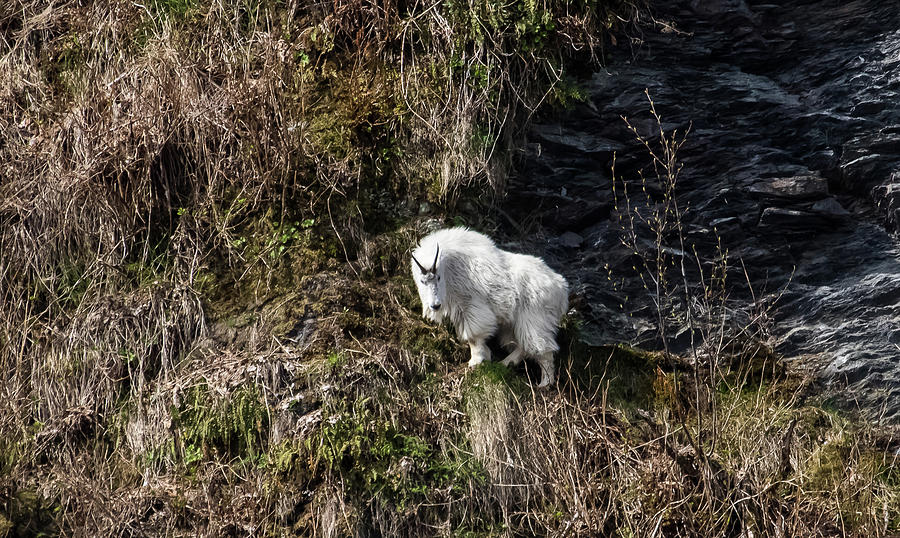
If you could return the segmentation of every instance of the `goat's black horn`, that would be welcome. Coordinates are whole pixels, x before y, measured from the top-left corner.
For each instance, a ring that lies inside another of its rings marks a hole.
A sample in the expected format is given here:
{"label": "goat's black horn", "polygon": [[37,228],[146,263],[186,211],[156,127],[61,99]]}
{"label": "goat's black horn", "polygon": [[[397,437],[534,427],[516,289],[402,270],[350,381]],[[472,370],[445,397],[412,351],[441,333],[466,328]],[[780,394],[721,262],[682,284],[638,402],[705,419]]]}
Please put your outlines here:
{"label": "goat's black horn", "polygon": [[420,269],[423,274],[427,273],[428,272],[420,262],[416,259],[414,255],[412,255],[412,258],[413,260]]}
{"label": "goat's black horn", "polygon": [[436,265],[438,260],[439,252],[439,245],[436,245],[436,252],[435,257],[432,268],[431,269],[432,272],[436,271]]}

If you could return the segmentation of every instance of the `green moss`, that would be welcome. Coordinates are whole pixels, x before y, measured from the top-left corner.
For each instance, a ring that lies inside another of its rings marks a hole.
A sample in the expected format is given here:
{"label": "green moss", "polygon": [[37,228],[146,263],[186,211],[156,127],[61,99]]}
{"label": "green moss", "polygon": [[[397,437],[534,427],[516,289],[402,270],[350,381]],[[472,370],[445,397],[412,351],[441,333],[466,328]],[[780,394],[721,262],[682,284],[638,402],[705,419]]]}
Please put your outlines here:
{"label": "green moss", "polygon": [[0,477],[8,476],[13,471],[24,455],[29,453],[29,450],[33,448],[30,444],[32,444],[36,433],[43,429],[44,424],[38,421],[34,421],[28,429],[28,433],[19,436],[5,435],[0,438]]}
{"label": "green moss", "polygon": [[179,432],[183,453],[178,455],[187,466],[203,459],[221,457],[246,461],[256,461],[266,450],[264,444],[268,434],[269,412],[256,385],[246,385],[235,388],[224,401],[214,398],[205,383],[190,389],[184,396],[182,404],[172,412],[174,425]]}
{"label": "green moss", "polygon": [[149,11],[158,17],[163,16],[178,19],[185,17],[191,9],[195,8],[197,3],[196,0],[150,0],[147,5]]}
{"label": "green moss", "polygon": [[468,480],[482,476],[480,468],[468,458],[457,459],[420,436],[389,421],[378,418],[372,409],[371,400],[364,398],[338,409],[324,421],[321,430],[307,443],[318,464],[328,472],[339,475],[346,485],[345,491],[357,492],[360,501],[370,498],[397,506],[402,510],[407,506],[421,502],[434,490],[447,488],[464,490]]}
{"label": "green moss", "polygon": [[399,336],[399,343],[406,349],[417,355],[424,355],[435,360],[443,360],[451,362],[459,362],[463,355],[464,349],[460,344],[454,341],[449,331],[442,327],[434,327],[421,324],[404,327]]}
{"label": "green moss", "polygon": [[671,377],[678,374],[665,374],[660,367],[659,355],[622,344],[609,346],[590,346],[576,339],[564,337],[568,342],[568,363],[563,366],[566,375],[577,390],[590,394],[603,390],[607,390],[607,401],[612,405],[624,408],[652,408],[660,397],[667,397],[665,391],[666,379],[659,379],[660,375]]}
{"label": "green moss", "polygon": [[297,482],[305,482],[311,480],[315,470],[314,459],[311,455],[309,447],[301,440],[290,438],[270,447],[267,458],[269,468],[282,477]]}
{"label": "green moss", "polygon": [[497,538],[509,536],[509,532],[506,526],[501,523],[485,522],[484,526],[480,528],[472,528],[467,526],[454,529],[450,535],[454,538]]}
{"label": "green moss", "polygon": [[355,122],[345,114],[331,109],[326,109],[320,114],[314,115],[309,128],[309,134],[311,143],[319,152],[336,160],[342,160],[354,154],[356,146],[353,142],[352,134]]}
{"label": "green moss", "polygon": [[326,361],[329,366],[334,370],[339,370],[344,363],[345,363],[347,359],[347,355],[340,351],[331,351],[326,357]]}
{"label": "green moss", "polygon": [[473,369],[469,371],[465,381],[464,394],[472,395],[489,388],[500,387],[504,388],[515,394],[520,393],[528,387],[521,375],[519,375],[511,369],[498,362],[488,361],[478,365]]}
{"label": "green moss", "polygon": [[490,429],[496,426],[495,422],[507,416],[514,401],[531,392],[525,377],[498,362],[485,362],[468,371],[462,385],[463,403],[465,407],[466,414],[469,418],[471,429],[475,430]]}
{"label": "green moss", "polygon": [[472,2],[453,0],[447,3],[447,7],[457,43],[464,46],[472,43],[483,44],[486,38],[497,39],[501,36],[514,39],[523,50],[534,52],[549,45],[551,37],[555,29],[555,18],[549,8],[550,4],[541,4],[527,0],[516,0],[500,4],[486,0]]}
{"label": "green moss", "polygon": [[[377,235],[371,240],[369,257],[372,262],[372,273],[364,276],[373,277],[386,276],[397,280],[402,284],[407,286],[409,291],[415,294],[414,287],[412,280],[409,276],[409,257],[410,245],[414,245],[417,238],[413,230],[403,227],[399,220],[395,219],[391,224],[396,225],[394,229]],[[408,296],[408,292],[403,295]]]}
{"label": "green moss", "polygon": [[79,83],[79,71],[91,53],[84,45],[81,38],[78,34],[72,33],[65,40],[61,40],[45,63],[44,70],[54,87],[63,93],[72,96],[77,95]]}
{"label": "green moss", "polygon": [[719,357],[722,377],[717,389],[721,392],[736,389],[741,390],[758,391],[767,387],[774,387],[784,392],[792,393],[797,387],[798,378],[789,376],[785,362],[775,354],[771,348],[759,344],[755,344],[746,348],[727,350]]}
{"label": "green moss", "polygon": [[0,501],[0,536],[23,536],[36,537],[55,536],[59,534],[56,518],[60,511],[60,506],[31,489],[17,489],[4,501]]}
{"label": "green moss", "polygon": [[56,294],[61,300],[62,305],[67,309],[75,309],[82,301],[91,284],[91,280],[83,264],[71,262],[61,264],[59,272],[60,280]]}
{"label": "green moss", "polygon": [[576,104],[585,102],[588,97],[586,90],[573,79],[567,77],[560,80],[554,87],[548,98],[553,105],[560,108],[569,110],[573,108]]}
{"label": "green moss", "polygon": [[0,536],[6,537],[11,535],[15,527],[14,523],[7,518],[0,512]]}

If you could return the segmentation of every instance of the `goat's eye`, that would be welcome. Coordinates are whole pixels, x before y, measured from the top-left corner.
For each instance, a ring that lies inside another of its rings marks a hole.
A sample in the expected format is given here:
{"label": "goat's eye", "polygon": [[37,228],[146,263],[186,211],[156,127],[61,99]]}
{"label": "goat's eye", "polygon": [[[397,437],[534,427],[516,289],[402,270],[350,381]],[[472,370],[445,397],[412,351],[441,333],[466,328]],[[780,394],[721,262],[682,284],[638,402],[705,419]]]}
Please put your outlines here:
{"label": "goat's eye", "polygon": [[441,279],[441,277],[439,276],[437,276],[437,280],[440,281]]}

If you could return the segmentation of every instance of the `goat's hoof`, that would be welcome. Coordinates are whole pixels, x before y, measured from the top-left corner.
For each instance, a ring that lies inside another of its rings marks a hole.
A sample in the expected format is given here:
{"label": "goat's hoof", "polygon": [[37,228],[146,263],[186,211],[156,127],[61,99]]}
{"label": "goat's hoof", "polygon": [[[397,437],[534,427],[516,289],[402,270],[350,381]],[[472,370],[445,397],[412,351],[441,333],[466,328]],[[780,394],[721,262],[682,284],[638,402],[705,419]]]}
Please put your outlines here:
{"label": "goat's hoof", "polygon": [[469,359],[468,364],[469,368],[474,368],[478,365],[485,361],[483,360],[485,359],[477,359],[479,360],[473,359]]}

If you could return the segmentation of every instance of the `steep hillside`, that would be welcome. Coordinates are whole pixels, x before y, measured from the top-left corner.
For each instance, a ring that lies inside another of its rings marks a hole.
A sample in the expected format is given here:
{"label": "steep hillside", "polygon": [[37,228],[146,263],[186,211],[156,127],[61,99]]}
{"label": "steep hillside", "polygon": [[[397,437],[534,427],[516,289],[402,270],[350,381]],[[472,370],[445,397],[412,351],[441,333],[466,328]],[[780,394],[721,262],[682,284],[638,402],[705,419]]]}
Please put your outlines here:
{"label": "steep hillside", "polygon": [[462,223],[505,238],[502,226],[518,219],[495,209],[529,120],[583,98],[577,78],[599,64],[606,50],[638,36],[648,7],[625,1],[334,2],[167,0],[94,2],[13,0],[0,9],[0,238],[0,536],[65,535],[116,536],[412,536],[883,535],[900,530],[900,486],[894,437],[825,407],[809,383],[787,370],[758,330],[729,332],[714,345],[683,356],[620,345],[590,346],[582,334],[583,297],[575,297],[561,335],[560,381],[552,390],[535,390],[531,366],[512,371],[494,363],[468,371],[465,350],[448,328],[424,323],[407,269],[409,247],[434,225]]}

